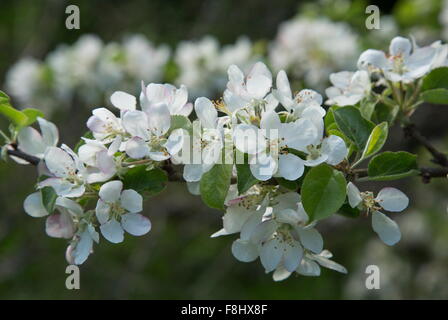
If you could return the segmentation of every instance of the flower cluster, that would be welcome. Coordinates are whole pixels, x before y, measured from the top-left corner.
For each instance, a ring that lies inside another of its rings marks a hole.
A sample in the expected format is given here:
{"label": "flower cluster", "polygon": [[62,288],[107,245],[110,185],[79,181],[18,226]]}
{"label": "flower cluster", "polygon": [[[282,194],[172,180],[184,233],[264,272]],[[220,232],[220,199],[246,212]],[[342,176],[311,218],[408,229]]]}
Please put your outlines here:
{"label": "flower cluster", "polygon": [[[397,97],[397,84],[401,83],[401,88],[405,85],[409,85],[419,80],[433,69],[447,65],[448,46],[437,41],[428,46],[420,47],[414,42],[406,38],[400,37],[396,37],[391,40],[388,53],[379,50],[369,49],[363,52],[360,56],[357,63],[358,69],[355,73],[346,71],[330,74],[330,80],[333,86],[326,89],[326,94],[329,98],[327,104],[340,106],[353,105],[370,96],[372,87],[390,86],[394,94],[394,98],[400,103],[406,103],[399,97]],[[409,103],[415,103],[414,99],[406,102]],[[382,99],[384,96],[374,98]],[[382,102],[388,103],[387,100]],[[372,77],[375,81],[371,81]]]}
{"label": "flower cluster", "polygon": [[284,69],[299,78],[305,80],[309,85],[321,89],[322,84],[326,82],[329,73],[354,66],[353,61],[359,53],[359,46],[357,36],[350,28],[349,25],[343,22],[333,22],[324,18],[316,19],[304,18],[300,18],[284,22],[280,27],[275,40],[272,44],[269,53],[269,58],[274,69],[278,70]]}
{"label": "flower cluster", "polygon": [[276,188],[266,188],[261,190],[258,186],[251,189],[243,196],[238,196],[236,186],[231,186],[228,196],[226,212],[223,218],[223,228],[211,236],[214,237],[236,233],[240,233],[239,238],[233,242],[232,252],[236,259],[243,262],[250,262],[255,260],[259,257],[261,262],[267,273],[273,271],[273,280],[279,281],[286,279],[293,272],[307,276],[320,276],[320,266],[344,273],[348,273],[344,267],[330,260],[332,256],[328,250],[323,250],[323,238],[315,228],[316,222],[310,222],[309,218],[302,205],[300,195],[294,192],[280,193]]}
{"label": "flower cluster", "polygon": [[[227,70],[228,80],[221,99],[213,101],[206,97],[199,97],[190,102],[187,86],[155,83],[142,84],[139,97],[118,90],[109,97],[114,110],[95,108],[86,124],[90,130],[73,150],[64,144],[59,146],[59,134],[55,125],[34,114],[40,127],[40,132],[23,120],[32,110],[25,113],[8,109],[17,125],[4,150],[10,151],[11,158],[22,164],[37,162],[39,176],[36,192],[26,197],[24,210],[33,217],[47,217],[46,230],[48,236],[69,239],[67,257],[68,263],[83,264],[101,237],[113,243],[124,242],[125,232],[135,236],[144,235],[151,230],[151,221],[142,214],[144,197],[157,193],[167,180],[185,180],[190,192],[201,196],[206,205],[224,211],[222,228],[211,237],[238,234],[230,249],[237,260],[247,263],[259,259],[266,272],[273,272],[273,280],[280,281],[295,273],[307,276],[319,276],[322,266],[345,274],[347,269],[332,260],[332,254],[324,248],[324,242],[319,230],[322,221],[336,213],[352,217],[371,217],[373,230],[386,245],[394,245],[402,238],[398,224],[381,211],[400,212],[407,208],[409,200],[403,192],[391,187],[383,188],[376,196],[369,190],[361,192],[355,184],[362,180],[388,181],[420,174],[414,155],[406,152],[380,152],[387,138],[389,126],[398,121],[406,121],[418,105],[448,92],[447,88],[436,88],[431,81],[431,73],[448,73],[448,68],[437,68],[446,64],[448,46],[439,42],[420,48],[410,40],[398,36],[392,40],[388,54],[371,48],[360,55],[356,72],[341,71],[330,76],[333,87],[327,89],[327,107],[323,107],[323,97],[312,89],[302,89],[294,94],[286,72],[282,69],[274,76],[264,62],[256,62],[246,73],[237,65],[230,65]],[[356,168],[370,158],[368,168]],[[0,102],[6,103],[8,97],[2,93]],[[389,113],[383,119],[379,111]]]}
{"label": "flower cluster", "polygon": [[137,34],[127,38],[121,43],[112,42],[105,44],[95,35],[82,35],[72,46],[60,45],[42,61],[27,57],[19,61],[9,70],[6,80],[6,86],[8,90],[21,104],[42,105],[49,111],[57,107],[65,107],[73,97],[92,102],[101,100],[104,93],[119,85],[123,88],[134,88],[136,82],[143,80],[149,82],[162,81],[164,73],[164,68],[170,57],[170,49],[164,45],[157,47],[141,35]]}
{"label": "flower cluster", "polygon": [[[353,59],[359,52],[358,39],[347,24],[326,19],[313,20],[300,17],[284,23],[279,29],[276,38],[272,40],[266,48],[262,41],[254,43],[243,35],[232,44],[221,45],[215,37],[208,35],[200,39],[182,41],[173,49],[164,44],[157,46],[142,35],[137,34],[127,37],[120,43],[113,42],[103,43],[96,35],[84,35],[71,45],[60,45],[42,61],[26,56],[10,68],[6,78],[6,89],[21,105],[35,105],[44,106],[49,111],[69,105],[76,99],[88,105],[96,105],[102,102],[105,93],[110,94],[118,87],[134,94],[138,88],[135,84],[142,80],[146,82],[170,82],[177,86],[186,85],[189,89],[190,96],[194,98],[205,96],[216,98],[226,83],[226,71],[229,65],[236,64],[246,73],[256,61],[263,59],[276,71],[285,70],[297,80],[305,80],[305,83],[322,90],[330,72],[354,66]],[[321,35],[325,35],[325,39],[321,39]]]}
{"label": "flower cluster", "polygon": [[178,85],[183,84],[187,86],[192,97],[208,96],[212,96],[218,92],[226,84],[226,71],[229,65],[235,64],[247,71],[256,60],[252,43],[248,38],[244,37],[239,38],[234,44],[225,45],[221,47],[217,39],[211,36],[207,36],[197,41],[184,41],[180,42],[176,49],[174,60],[178,68],[178,76],[174,82]]}

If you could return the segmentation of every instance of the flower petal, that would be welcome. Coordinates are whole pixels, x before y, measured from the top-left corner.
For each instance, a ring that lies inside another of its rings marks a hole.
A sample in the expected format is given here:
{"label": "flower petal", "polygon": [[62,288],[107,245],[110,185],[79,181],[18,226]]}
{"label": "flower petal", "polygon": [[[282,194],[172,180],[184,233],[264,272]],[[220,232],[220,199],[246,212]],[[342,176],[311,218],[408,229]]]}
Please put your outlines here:
{"label": "flower petal", "polygon": [[273,275],[273,280],[277,282],[280,281],[282,281],[288,278],[291,274],[291,272],[287,271],[284,267],[280,265],[274,272]]}
{"label": "flower petal", "polygon": [[395,212],[400,212],[407,208],[409,202],[409,198],[402,192],[395,188],[387,187],[380,190],[380,191],[375,199],[380,205],[383,208],[388,211]]}
{"label": "flower petal", "polygon": [[303,255],[303,251],[302,247],[299,242],[295,241],[296,240],[292,240],[285,243],[284,242],[283,264],[286,270],[290,272],[292,272],[296,270],[299,265],[301,260],[302,260]]}
{"label": "flower petal", "polygon": [[358,188],[351,182],[350,181],[347,185],[347,195],[350,206],[353,208],[357,207],[362,201],[361,193],[360,192]]}
{"label": "flower petal", "polygon": [[227,208],[226,212],[223,217],[223,226],[226,231],[229,234],[240,232],[242,227],[247,220],[251,215],[252,211],[248,210],[241,206],[235,205],[237,206],[231,206]]}
{"label": "flower petal", "polygon": [[388,245],[391,246],[397,243],[401,238],[401,233],[397,223],[382,213],[378,211],[374,211],[372,214],[372,225],[373,229],[378,235],[383,242]]}
{"label": "flower petal", "polygon": [[116,91],[111,95],[110,100],[113,105],[117,108],[121,110],[135,110],[136,108],[136,99],[137,98],[132,95],[122,91]]}
{"label": "flower petal", "polygon": [[218,113],[212,102],[208,99],[204,97],[201,97],[196,99],[194,106],[195,111],[200,121],[202,126],[205,128],[215,128],[218,115]]}
{"label": "flower petal", "polygon": [[[260,126],[262,129],[266,129],[267,130],[266,135],[267,137],[271,136],[271,134],[270,130],[278,130],[282,124],[278,115],[275,111],[269,111],[264,113],[261,119]],[[277,135],[278,137],[278,133],[277,131]]]}
{"label": "flower petal", "polygon": [[146,141],[139,137],[134,137],[126,142],[125,148],[126,154],[130,157],[134,159],[140,159],[145,157],[149,155],[149,147]]}
{"label": "flower petal", "polygon": [[253,176],[257,179],[261,181],[266,181],[270,179],[277,170],[277,163],[271,155],[267,155],[264,153],[251,157],[249,160],[250,166],[250,170]]}
{"label": "flower petal", "polygon": [[33,217],[43,217],[48,215],[49,214],[45,207],[44,206],[42,200],[42,196],[40,191],[28,195],[24,202],[24,209],[27,214]]}
{"label": "flower petal", "polygon": [[307,276],[319,276],[321,271],[319,265],[314,261],[306,257],[303,257],[300,264],[297,269],[297,273]]}
{"label": "flower petal", "polygon": [[164,146],[167,150],[170,155],[175,155],[180,152],[183,146],[184,142],[184,134],[183,129],[176,129],[174,130],[173,130]]}
{"label": "flower petal", "polygon": [[235,129],[233,134],[235,147],[240,151],[244,153],[252,154],[256,154],[260,152],[265,150],[267,146],[265,137],[261,133],[259,129],[256,126],[247,124],[239,124]]}
{"label": "flower petal", "polygon": [[263,98],[267,94],[271,88],[272,84],[272,74],[263,62],[257,62],[252,68],[247,77],[246,84],[247,90],[254,98],[259,99]]}
{"label": "flower petal", "polygon": [[277,75],[276,80],[276,82],[277,90],[284,96],[291,99],[292,98],[292,94],[288,78],[286,73],[284,70],[280,70]]}
{"label": "flower petal", "polygon": [[260,253],[260,258],[261,262],[267,273],[272,271],[277,268],[281,261],[283,254],[283,244],[276,238],[267,241],[261,248]]}
{"label": "flower petal", "polygon": [[279,154],[279,167],[278,174],[287,180],[293,181],[299,178],[303,175],[304,169],[304,161],[297,156],[290,153],[286,154]]}
{"label": "flower petal", "polygon": [[106,223],[101,225],[100,228],[102,235],[109,241],[113,243],[119,243],[123,241],[124,239],[124,232],[122,227],[120,223],[119,223],[114,219],[112,219]]}
{"label": "flower petal", "polygon": [[329,269],[342,273],[346,274],[348,273],[346,268],[343,266],[329,259],[322,255],[314,255],[313,258],[316,261],[322,266]]}
{"label": "flower petal", "polygon": [[72,252],[74,262],[77,266],[85,262],[90,254],[92,249],[93,241],[88,230],[86,229],[80,236],[80,238]]}
{"label": "flower petal", "polygon": [[120,197],[123,186],[122,182],[118,180],[114,180],[116,181],[111,181],[106,183],[102,185],[99,191],[99,197],[104,201],[108,203],[113,203],[117,202]]}
{"label": "flower petal", "polygon": [[250,262],[256,260],[258,256],[258,251],[256,245],[248,241],[240,240],[242,239],[238,239],[233,242],[231,249],[233,256],[238,260],[242,262]]}
{"label": "flower petal", "polygon": [[323,249],[323,239],[319,232],[315,229],[314,228],[306,229],[299,227],[296,228],[300,239],[300,241],[305,248],[315,253],[319,254]]}
{"label": "flower petal", "polygon": [[338,136],[334,135],[330,135],[328,138],[323,139],[321,147],[321,152],[328,156],[326,162],[331,165],[336,165],[343,161],[348,154],[348,150],[345,143],[343,139]]}
{"label": "flower petal", "polygon": [[365,69],[369,66],[373,66],[377,68],[383,69],[387,68],[389,63],[384,52],[377,50],[369,49],[365,51],[360,55],[360,56],[357,63],[359,69]]}
{"label": "flower petal", "polygon": [[120,200],[121,206],[129,212],[132,213],[137,213],[142,211],[143,209],[143,198],[137,191],[130,189],[126,189],[128,190],[124,190],[121,194]]}
{"label": "flower petal", "polygon": [[68,153],[61,149],[56,147],[50,147],[46,150],[44,158],[45,163],[50,172],[57,177],[67,177],[70,173],[74,173],[76,170],[75,163],[72,157]]}
{"label": "flower petal", "polygon": [[53,214],[46,219],[46,232],[48,236],[56,238],[61,238],[68,239],[72,238],[74,234],[75,228],[73,221],[69,213],[65,212]]}
{"label": "flower petal", "polygon": [[148,116],[144,112],[136,110],[125,112],[122,118],[123,128],[129,133],[134,137],[139,137],[145,140],[148,140],[150,136],[148,132],[149,128],[148,121]]}
{"label": "flower petal", "polygon": [[106,223],[109,219],[110,209],[111,209],[109,204],[104,201],[100,199],[98,199],[97,204],[95,210],[96,216],[98,220],[99,223],[102,224]]}
{"label": "flower petal", "polygon": [[58,142],[59,138],[59,133],[57,128],[55,124],[40,117],[38,117],[37,120],[39,124],[41,131],[43,140],[46,146],[56,146]]}
{"label": "flower petal", "polygon": [[166,104],[158,104],[157,105],[153,105],[149,108],[147,113],[149,129],[157,136],[161,136],[168,132],[171,125],[171,117],[170,112]]}
{"label": "flower petal", "polygon": [[390,43],[389,52],[392,56],[397,56],[401,55],[401,56],[405,57],[409,56],[412,48],[412,44],[410,40],[406,38],[400,37],[394,37]]}
{"label": "flower petal", "polygon": [[141,236],[147,233],[151,230],[151,224],[150,220],[146,217],[140,214],[134,213],[127,213],[129,214],[124,214],[122,217],[121,223],[124,230],[132,235],[137,236]]}
{"label": "flower petal", "polygon": [[285,146],[301,151],[306,151],[307,146],[314,143],[318,138],[318,131],[314,123],[310,119],[302,118],[293,123],[286,123],[281,126],[281,130],[279,132],[279,138],[283,138],[280,142],[280,146]]}
{"label": "flower petal", "polygon": [[200,181],[201,178],[203,173],[203,166],[200,164],[187,164],[184,166],[183,177],[187,182],[196,182]]}

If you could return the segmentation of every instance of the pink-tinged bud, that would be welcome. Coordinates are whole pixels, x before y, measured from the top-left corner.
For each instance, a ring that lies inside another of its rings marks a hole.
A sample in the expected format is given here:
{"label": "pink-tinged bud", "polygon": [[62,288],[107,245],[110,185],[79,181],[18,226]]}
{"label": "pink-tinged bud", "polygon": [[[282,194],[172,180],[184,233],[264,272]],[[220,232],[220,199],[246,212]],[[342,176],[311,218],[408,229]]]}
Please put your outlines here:
{"label": "pink-tinged bud", "polygon": [[73,253],[73,246],[70,244],[67,248],[65,253],[65,257],[68,263],[71,265],[75,264]]}
{"label": "pink-tinged bud", "polygon": [[75,228],[72,220],[70,214],[65,212],[63,213],[59,213],[53,214],[47,217],[46,222],[46,232],[48,236],[56,238],[62,238],[69,239],[73,237],[75,230]]}
{"label": "pink-tinged bud", "polygon": [[236,205],[245,199],[248,196],[243,196],[233,199],[229,200],[227,203],[228,206],[231,206]]}

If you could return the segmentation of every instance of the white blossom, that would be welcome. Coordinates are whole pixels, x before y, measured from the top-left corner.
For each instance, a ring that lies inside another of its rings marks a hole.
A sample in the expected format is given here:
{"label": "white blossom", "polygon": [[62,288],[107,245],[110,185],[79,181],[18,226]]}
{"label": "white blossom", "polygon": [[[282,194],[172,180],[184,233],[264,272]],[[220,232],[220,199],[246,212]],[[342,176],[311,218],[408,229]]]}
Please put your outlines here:
{"label": "white blossom", "polygon": [[236,148],[242,152],[250,155],[249,163],[252,174],[258,179],[264,181],[269,179],[274,175],[290,180],[296,180],[303,174],[304,168],[304,161],[299,157],[289,152],[289,148],[301,151],[306,150],[306,147],[315,141],[318,133],[313,123],[307,119],[300,119],[292,123],[281,123],[280,119],[277,113],[272,111],[264,113],[261,119],[260,129],[252,125],[240,124],[235,128],[234,137]]}
{"label": "white blossom", "polygon": [[61,148],[53,147],[47,147],[44,157],[45,164],[52,176],[38,183],[39,189],[48,186],[52,187],[59,196],[66,197],[79,197],[83,195],[85,191],[86,175],[85,167],[78,157],[70,148],[63,144]]}
{"label": "white blossom", "polygon": [[[190,158],[191,159],[186,159],[183,174],[184,179],[188,182],[196,182],[200,180],[203,174],[210,170],[220,159],[222,154],[221,154],[224,144],[224,133],[218,120],[218,113],[213,104],[210,100],[204,97],[196,98],[194,108],[199,120],[193,123],[194,127],[192,141],[192,149],[193,157],[195,157],[195,153],[200,155],[198,163]],[[183,152],[187,152],[184,147]]]}
{"label": "white blossom", "polygon": [[95,210],[98,221],[101,224],[100,229],[103,236],[109,241],[113,243],[118,243],[123,241],[124,237],[123,235],[125,231],[135,236],[140,236],[149,232],[151,228],[150,220],[138,213],[142,211],[142,205],[143,199],[141,195],[134,190],[130,189],[123,190],[123,183],[117,179],[106,183],[101,186],[99,193],[99,199]]}
{"label": "white blossom", "polygon": [[359,71],[353,72],[344,71],[330,74],[330,80],[333,86],[326,89],[325,92],[328,98],[326,102],[327,105],[336,105],[341,106],[354,105],[370,94],[371,88],[371,84],[369,75],[364,69]]}
{"label": "white blossom", "polygon": [[87,166],[86,170],[87,180],[88,183],[103,182],[113,177],[117,171],[117,167],[115,162],[114,155],[119,149],[122,141],[121,136],[117,136],[107,149],[103,143],[101,143],[96,140],[83,138],[85,143],[79,147],[78,154],[81,161]]}
{"label": "white blossom", "polygon": [[[28,154],[36,157],[42,159],[48,147],[56,147],[58,143],[59,139],[59,133],[57,127],[53,123],[42,118],[38,116],[37,121],[39,124],[41,131],[40,133],[32,127],[28,126],[21,129],[17,137],[18,145],[19,150]],[[14,157],[13,159],[20,163],[28,163],[21,159]]]}
{"label": "white blossom", "polygon": [[362,205],[362,208],[366,208],[372,212],[372,227],[373,229],[384,243],[391,246],[397,243],[401,238],[401,232],[396,222],[389,218],[379,210],[383,209],[387,211],[396,212],[400,212],[407,208],[409,201],[408,197],[404,193],[397,189],[388,187],[381,189],[377,196],[374,198],[372,192],[367,192],[361,193],[357,187],[353,183],[349,182],[347,185],[347,195],[350,206],[354,208]]}
{"label": "white blossom", "polygon": [[432,46],[419,47],[408,39],[401,37],[396,37],[392,39],[389,48],[389,52],[387,55],[382,51],[371,49],[364,51],[358,59],[358,68],[370,71],[379,71],[383,73],[386,79],[395,82],[401,82],[408,83],[420,78],[436,67],[440,66],[446,58],[448,53],[448,49],[447,45],[441,45],[435,42]]}
{"label": "white blossom", "polygon": [[330,73],[338,70],[355,67],[353,61],[356,57],[358,53],[358,41],[357,37],[346,23],[340,22],[333,22],[325,18],[315,19],[300,17],[282,23],[279,28],[276,38],[271,44],[269,52],[269,58],[274,70],[278,71],[282,69],[286,70],[292,74],[297,78],[305,80],[306,84],[310,85],[316,88],[323,89],[322,85],[327,80]]}

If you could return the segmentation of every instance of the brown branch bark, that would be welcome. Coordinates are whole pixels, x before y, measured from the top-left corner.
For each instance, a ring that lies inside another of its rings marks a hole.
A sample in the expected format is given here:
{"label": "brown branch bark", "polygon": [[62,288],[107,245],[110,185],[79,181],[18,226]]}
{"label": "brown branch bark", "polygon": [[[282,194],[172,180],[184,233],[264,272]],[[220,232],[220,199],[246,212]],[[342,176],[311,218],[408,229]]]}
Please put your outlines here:
{"label": "brown branch bark", "polygon": [[433,157],[432,162],[444,167],[448,167],[448,160],[447,155],[439,151],[423,136],[421,134],[418,130],[414,124],[409,124],[403,128],[406,137],[415,139],[429,151]]}
{"label": "brown branch bark", "polygon": [[8,155],[16,157],[26,161],[33,165],[37,166],[39,164],[40,160],[40,159],[36,157],[25,153],[16,148],[15,144],[10,146],[14,149],[8,149],[7,152]]}
{"label": "brown branch bark", "polygon": [[420,174],[422,178],[423,183],[429,183],[432,178],[448,178],[448,168],[435,168],[427,167],[429,168],[424,167],[419,169],[421,173]]}
{"label": "brown branch bark", "polygon": [[[448,174],[448,166],[443,168],[439,168],[423,167],[419,169],[424,183],[429,183],[432,178],[447,178]],[[24,160],[35,166],[39,165],[40,159],[34,156],[25,153],[18,149],[13,145],[12,146],[13,149],[7,149],[7,154]],[[166,171],[168,176],[168,180],[172,182],[184,182],[181,174],[172,166],[171,162],[166,162],[161,168]],[[353,172],[357,177],[367,177],[367,169],[354,169]],[[276,183],[274,179],[273,179],[266,183],[271,184]],[[232,183],[236,183],[236,179],[232,179]]]}

